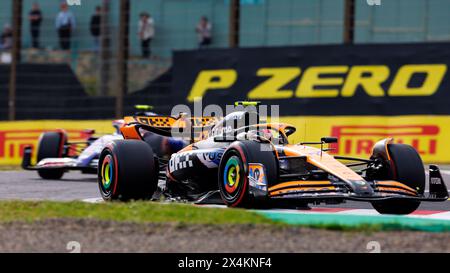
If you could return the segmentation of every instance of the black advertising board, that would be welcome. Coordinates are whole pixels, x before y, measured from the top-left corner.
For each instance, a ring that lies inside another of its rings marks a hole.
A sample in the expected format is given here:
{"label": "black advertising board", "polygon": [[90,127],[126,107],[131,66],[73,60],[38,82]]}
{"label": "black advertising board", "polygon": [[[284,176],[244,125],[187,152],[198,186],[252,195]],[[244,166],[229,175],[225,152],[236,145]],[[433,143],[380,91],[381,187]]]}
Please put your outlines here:
{"label": "black advertising board", "polygon": [[445,115],[450,114],[450,75],[448,69],[450,65],[450,43],[418,43],[412,44],[333,45],[286,47],[220,49],[181,51],[174,52],[173,80],[172,93],[176,103],[190,104],[202,97],[203,105],[211,104],[228,105],[238,100],[257,100],[270,105],[280,105],[280,115],[401,115],[424,114]]}

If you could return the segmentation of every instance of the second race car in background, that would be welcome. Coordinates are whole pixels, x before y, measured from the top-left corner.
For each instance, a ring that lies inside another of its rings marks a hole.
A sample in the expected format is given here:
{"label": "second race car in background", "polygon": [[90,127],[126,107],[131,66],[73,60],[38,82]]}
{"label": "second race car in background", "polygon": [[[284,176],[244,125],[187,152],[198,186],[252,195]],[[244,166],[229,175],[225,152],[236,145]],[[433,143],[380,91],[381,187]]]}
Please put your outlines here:
{"label": "second race car in background", "polygon": [[[31,165],[32,151],[31,147],[25,147],[22,163],[22,167],[27,170],[36,170],[41,178],[54,180],[61,179],[65,172],[72,170],[80,170],[82,173],[93,174],[97,173],[98,160],[99,156],[105,145],[114,140],[124,139],[119,129],[125,125],[125,121],[121,119],[111,122],[115,130],[113,134],[108,134],[98,137],[94,137],[95,130],[85,130],[86,140],[79,142],[71,142],[67,134],[64,130],[60,129],[43,133],[39,138],[37,150],[37,165]],[[160,158],[169,158],[171,154],[180,150],[187,145],[184,141],[151,133],[145,132],[145,141]],[[156,114],[149,111],[153,107],[145,105],[136,105],[135,107],[138,111],[135,115],[144,116],[155,116]]]}

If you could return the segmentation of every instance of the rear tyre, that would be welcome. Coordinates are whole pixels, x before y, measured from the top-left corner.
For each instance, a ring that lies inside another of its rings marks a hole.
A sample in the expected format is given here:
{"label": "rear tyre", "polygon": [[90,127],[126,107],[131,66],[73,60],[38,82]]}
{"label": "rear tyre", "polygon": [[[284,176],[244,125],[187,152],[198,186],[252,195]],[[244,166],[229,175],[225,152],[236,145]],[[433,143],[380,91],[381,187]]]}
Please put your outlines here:
{"label": "rear tyre", "polygon": [[[46,158],[61,158],[64,153],[64,146],[67,142],[67,137],[65,133],[61,132],[46,132],[41,135],[38,144],[37,160],[38,162]],[[44,179],[55,180],[61,179],[64,173],[64,170],[58,169],[39,169],[38,172],[39,176]]]}
{"label": "rear tyre", "polygon": [[[270,149],[262,149],[262,145],[270,146],[253,141],[239,141],[231,144],[223,155],[219,165],[218,186],[221,197],[225,204],[230,207],[235,207],[258,208],[267,204],[267,189],[271,183],[275,183],[278,178],[278,167],[274,152]],[[249,164],[254,163],[262,166],[264,170],[264,174],[259,175],[264,176],[267,184],[265,191],[255,192],[249,186]]]}
{"label": "rear tyre", "polygon": [[115,140],[104,148],[99,158],[98,175],[98,182],[101,195],[103,199],[107,201],[118,200],[124,201],[131,200],[146,200],[150,199],[157,188],[158,178],[158,164],[154,157],[153,151],[149,145],[142,141],[136,140]]}
{"label": "rear tyre", "polygon": [[[419,194],[423,194],[425,189],[425,174],[422,160],[416,150],[411,146],[403,144],[388,144],[388,150],[390,158],[388,170],[386,179],[390,179],[398,181],[418,191]],[[373,202],[372,204],[375,210],[382,214],[396,214],[400,215],[405,214],[409,214],[415,211],[420,205],[420,201],[404,199],[406,200],[389,200],[378,202]]]}

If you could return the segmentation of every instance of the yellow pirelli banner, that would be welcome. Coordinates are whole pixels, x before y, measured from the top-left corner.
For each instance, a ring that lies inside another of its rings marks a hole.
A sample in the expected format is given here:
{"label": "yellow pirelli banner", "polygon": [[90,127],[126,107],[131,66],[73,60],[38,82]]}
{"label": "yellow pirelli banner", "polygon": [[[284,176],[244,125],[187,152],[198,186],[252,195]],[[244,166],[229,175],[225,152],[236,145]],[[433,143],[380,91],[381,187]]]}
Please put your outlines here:
{"label": "yellow pirelli banner", "polygon": [[37,146],[38,140],[41,133],[58,129],[64,129],[68,133],[69,141],[79,141],[86,140],[87,135],[85,130],[90,129],[94,129],[97,135],[106,134],[111,134],[114,130],[110,120],[90,121],[72,121],[50,120],[42,120],[38,121],[28,121],[6,122],[0,122],[0,165],[17,165],[21,163],[24,146],[32,146],[35,151]]}
{"label": "yellow pirelli banner", "polygon": [[[331,153],[349,156],[366,157],[370,156],[371,149],[375,142],[386,137],[393,137],[396,143],[403,143],[411,145],[418,151],[426,163],[450,163],[450,116],[341,116],[331,117],[327,116],[289,117],[281,117],[279,121],[293,124],[298,131],[289,138],[292,143],[304,141],[316,141],[325,136],[334,136],[340,140]],[[39,121],[0,122],[0,165],[20,165],[24,147],[29,145],[36,148],[39,136],[42,132],[58,129],[65,129],[69,136],[69,141],[78,141],[87,139],[85,129],[96,129],[96,135],[109,134],[114,131],[110,120],[92,121],[74,121],[47,120]]]}
{"label": "yellow pirelli banner", "polygon": [[302,141],[317,141],[323,136],[334,136],[338,138],[338,142],[331,153],[349,156],[364,157],[370,156],[371,149],[378,140],[389,137],[394,138],[394,143],[403,143],[411,145],[418,151],[425,163],[450,163],[450,116],[427,116],[421,115],[419,116],[348,116],[326,117],[321,116],[307,117],[282,117],[281,121],[292,124],[297,127],[297,132],[290,137],[290,141],[294,143]]}

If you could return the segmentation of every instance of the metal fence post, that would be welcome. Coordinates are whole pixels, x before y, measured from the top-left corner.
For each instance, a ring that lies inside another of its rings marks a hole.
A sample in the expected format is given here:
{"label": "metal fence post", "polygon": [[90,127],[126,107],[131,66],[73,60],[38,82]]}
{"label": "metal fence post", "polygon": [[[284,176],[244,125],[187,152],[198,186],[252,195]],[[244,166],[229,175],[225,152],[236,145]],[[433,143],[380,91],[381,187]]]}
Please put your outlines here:
{"label": "metal fence post", "polygon": [[101,21],[100,26],[100,31],[101,35],[100,37],[101,41],[100,52],[100,68],[99,74],[98,95],[105,96],[109,95],[108,90],[110,78],[110,71],[111,63],[110,65],[111,51],[111,42],[109,25],[110,5],[110,0],[103,0],[102,3]]}
{"label": "metal fence post", "polygon": [[345,0],[344,17],[344,28],[343,39],[345,44],[353,44],[354,40],[355,17],[355,0]]}
{"label": "metal fence post", "polygon": [[10,67],[9,97],[8,100],[8,116],[9,120],[16,120],[16,100],[17,78],[17,66],[20,61],[21,39],[21,28],[22,24],[21,20],[22,14],[22,0],[13,0],[12,12],[13,16],[12,23],[13,38],[12,55],[12,59]]}
{"label": "metal fence post", "polygon": [[128,79],[127,68],[128,55],[129,45],[129,24],[130,0],[120,0],[120,21],[119,25],[118,46],[117,74],[116,107],[116,118],[122,118],[124,113],[123,109],[124,107],[124,96],[127,92],[127,83]]}
{"label": "metal fence post", "polygon": [[230,3],[230,10],[229,31],[229,46],[232,47],[237,47],[239,46],[240,24],[240,0],[231,0]]}

